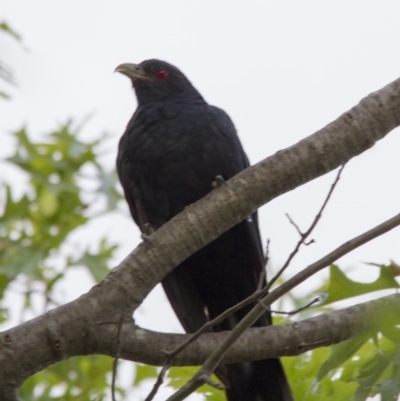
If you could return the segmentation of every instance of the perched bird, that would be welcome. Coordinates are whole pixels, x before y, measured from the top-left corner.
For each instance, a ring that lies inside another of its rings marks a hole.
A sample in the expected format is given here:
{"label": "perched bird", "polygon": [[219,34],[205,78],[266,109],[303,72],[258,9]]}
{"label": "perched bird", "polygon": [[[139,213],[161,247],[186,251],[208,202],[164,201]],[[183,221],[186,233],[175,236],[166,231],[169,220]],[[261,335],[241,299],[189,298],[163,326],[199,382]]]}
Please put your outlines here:
{"label": "perched bird", "polygon": [[[180,70],[169,63],[153,59],[137,64],[121,64],[115,70],[130,78],[139,104],[120,141],[117,162],[118,173],[133,219],[144,234],[151,227],[155,230],[180,212],[188,205],[194,203],[211,191],[216,180],[227,180],[250,165],[243,150],[232,121],[224,111],[208,104]],[[264,267],[263,252],[258,225],[257,212],[235,226],[182,263],[163,279],[162,284],[168,298],[181,324],[188,333],[196,332],[208,319],[212,319],[253,293],[256,289]],[[279,359],[267,359],[248,363],[224,365],[217,372],[228,387],[227,395],[228,401],[289,401],[293,399]],[[231,316],[213,329],[217,331],[231,330],[254,305],[249,305]],[[271,325],[270,314],[266,313],[253,325],[257,327]]]}

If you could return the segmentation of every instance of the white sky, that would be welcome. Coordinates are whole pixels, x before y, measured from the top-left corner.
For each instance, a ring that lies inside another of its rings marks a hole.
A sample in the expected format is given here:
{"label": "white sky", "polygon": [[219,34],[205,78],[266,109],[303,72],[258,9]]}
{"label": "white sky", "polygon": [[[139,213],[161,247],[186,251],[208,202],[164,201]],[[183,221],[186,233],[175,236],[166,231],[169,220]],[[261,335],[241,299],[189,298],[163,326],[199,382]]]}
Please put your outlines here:
{"label": "white sky", "polygon": [[[160,58],[179,66],[209,102],[226,110],[233,120],[252,163],[296,142],[327,124],[367,95],[400,77],[400,3],[396,1],[280,1],[130,1],[126,0],[98,1],[5,0],[2,5],[0,20],[6,20],[22,35],[27,52],[5,38],[0,38],[1,55],[14,69],[18,84],[11,102],[0,102],[1,158],[12,152],[12,143],[5,133],[15,131],[25,124],[32,135],[39,137],[70,118],[78,122],[90,113],[94,115],[82,133],[83,138],[93,138],[106,131],[113,135],[104,162],[111,168],[114,163],[118,141],[135,107],[135,101],[129,81],[121,75],[113,74],[114,67],[123,62],[139,62],[147,58]],[[304,249],[287,273],[292,274],[352,237],[361,233],[399,212],[400,198],[399,130],[396,130],[370,150],[350,162],[344,171],[341,181],[313,237],[318,243]],[[271,238],[271,254],[275,268],[285,260],[298,238],[284,215],[287,211],[304,230],[317,212],[334,178],[332,173],[275,200],[261,210],[262,236]],[[388,262],[390,258],[400,262],[400,230],[397,229],[339,260],[341,266],[353,269],[352,277],[359,280],[373,280],[377,274],[376,269],[364,266],[363,261]],[[92,223],[89,232],[78,233],[75,238],[84,241],[104,235],[121,245],[115,263],[119,261],[138,243],[139,235],[130,218],[112,215]],[[151,295],[136,315],[139,325],[162,331],[181,330],[158,288]],[[76,270],[61,289],[68,300],[90,289],[91,281]],[[2,165],[2,174],[8,182],[24,183],[20,174]],[[313,285],[305,283],[300,292],[306,293]],[[321,281],[322,274],[313,280],[315,285]]]}

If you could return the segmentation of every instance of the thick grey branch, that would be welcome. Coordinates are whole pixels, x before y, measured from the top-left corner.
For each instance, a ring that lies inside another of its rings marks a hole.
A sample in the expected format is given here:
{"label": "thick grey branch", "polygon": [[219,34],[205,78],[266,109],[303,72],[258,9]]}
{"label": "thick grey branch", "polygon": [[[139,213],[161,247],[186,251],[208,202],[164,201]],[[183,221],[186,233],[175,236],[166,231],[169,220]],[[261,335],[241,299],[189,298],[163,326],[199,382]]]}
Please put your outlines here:
{"label": "thick grey branch", "polygon": [[129,298],[124,321],[130,321],[132,313],[157,283],[179,263],[249,215],[256,209],[274,198],[334,169],[366,150],[400,124],[400,78],[389,85],[365,98],[355,107],[321,130],[291,147],[279,152],[236,176],[184,211],[151,235],[151,243],[142,243],[99,285],[94,287],[91,291],[73,302],[53,310],[38,318],[2,333],[0,339],[0,400],[15,400],[17,389],[26,378],[47,366],[74,355],[90,354],[95,352],[102,327],[112,327],[116,334],[121,311]]}
{"label": "thick grey branch", "polygon": [[[339,343],[358,336],[382,330],[400,324],[400,294],[394,294],[334,312],[324,314],[298,322],[283,325],[249,329],[230,348],[224,359],[226,363],[242,362],[267,358],[298,355],[312,349]],[[171,334],[154,332],[137,327],[132,322],[124,325],[122,335],[124,346],[120,357],[125,359],[155,365],[162,366],[165,361],[165,355],[159,350],[166,349],[174,349],[191,336],[187,334]],[[176,366],[194,366],[203,364],[215,348],[220,346],[230,332],[219,333],[206,333],[177,355],[172,364]],[[106,330],[103,344],[99,344],[101,352],[111,356],[115,356],[110,346],[115,340],[113,331]]]}

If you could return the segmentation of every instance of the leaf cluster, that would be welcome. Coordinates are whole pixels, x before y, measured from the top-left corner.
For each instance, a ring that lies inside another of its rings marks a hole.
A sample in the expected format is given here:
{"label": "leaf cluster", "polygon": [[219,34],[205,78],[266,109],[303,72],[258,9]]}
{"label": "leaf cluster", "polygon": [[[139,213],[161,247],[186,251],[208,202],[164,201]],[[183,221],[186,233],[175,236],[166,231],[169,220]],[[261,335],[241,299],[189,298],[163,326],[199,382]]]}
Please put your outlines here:
{"label": "leaf cluster", "polygon": [[[87,246],[77,246],[71,238],[78,229],[82,229],[92,220],[117,208],[121,195],[117,188],[117,178],[115,172],[106,172],[99,161],[99,145],[103,139],[83,143],[79,138],[79,131],[72,128],[72,123],[67,123],[40,141],[33,141],[24,128],[13,134],[16,144],[14,153],[7,159],[8,168],[17,169],[23,172],[26,182],[20,195],[16,195],[17,183],[9,177],[3,177],[0,208],[0,323],[8,320],[9,312],[5,305],[7,295],[18,293],[24,299],[20,319],[28,311],[38,314],[38,304],[43,305],[43,312],[61,301],[58,289],[68,270],[78,266],[88,270],[95,282],[101,281],[110,270],[110,261],[117,246],[104,238],[94,244],[89,240]],[[74,358],[46,369],[27,380],[21,390],[21,399],[54,400],[104,400],[109,391],[111,359],[104,356]]]}

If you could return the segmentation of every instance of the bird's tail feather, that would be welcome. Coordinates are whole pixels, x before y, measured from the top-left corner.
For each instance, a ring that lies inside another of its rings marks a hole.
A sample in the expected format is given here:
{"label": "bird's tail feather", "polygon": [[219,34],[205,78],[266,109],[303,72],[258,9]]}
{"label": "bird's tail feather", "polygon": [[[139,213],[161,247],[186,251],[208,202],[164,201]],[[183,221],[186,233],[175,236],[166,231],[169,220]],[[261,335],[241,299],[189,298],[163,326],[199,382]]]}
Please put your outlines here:
{"label": "bird's tail feather", "polygon": [[[294,401],[283,369],[279,359],[266,359],[247,363],[229,364],[218,367],[216,374],[227,388],[227,401]],[[190,269],[182,264],[163,279],[163,286],[173,308],[186,331],[192,333],[196,331],[206,323],[203,304],[198,294]],[[216,326],[213,330],[218,331],[232,330],[236,325],[249,311],[253,305],[249,305]],[[257,327],[267,326],[271,324],[271,315],[266,313],[253,324]],[[222,313],[224,308],[217,309],[218,305],[213,309],[209,309],[211,320]]]}
{"label": "bird's tail feather", "polygon": [[227,378],[230,386],[226,393],[228,401],[293,401],[293,399],[283,368],[279,359],[267,359],[248,363],[226,365]]}

